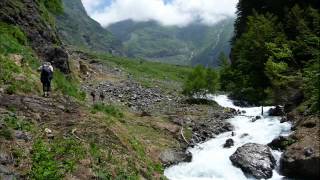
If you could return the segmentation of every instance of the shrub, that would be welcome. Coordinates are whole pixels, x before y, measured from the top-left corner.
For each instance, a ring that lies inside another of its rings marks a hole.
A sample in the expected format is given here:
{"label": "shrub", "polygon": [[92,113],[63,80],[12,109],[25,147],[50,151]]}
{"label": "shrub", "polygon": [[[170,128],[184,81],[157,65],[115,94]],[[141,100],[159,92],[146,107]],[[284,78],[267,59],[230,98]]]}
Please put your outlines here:
{"label": "shrub", "polygon": [[54,156],[50,151],[48,145],[43,142],[42,140],[37,140],[33,146],[32,162],[31,177],[34,179],[52,179],[56,180],[62,178],[62,175],[60,171],[59,172],[59,167],[57,162],[54,158]]}
{"label": "shrub", "polygon": [[31,175],[32,179],[51,179],[53,180],[62,179],[65,174],[74,170],[78,161],[84,156],[85,152],[80,143],[74,140],[69,138],[65,139],[58,138],[53,141],[52,144],[46,143],[41,140],[38,140],[34,143],[32,151],[32,164]]}
{"label": "shrub", "polygon": [[215,93],[219,88],[219,76],[217,72],[216,71],[209,68],[207,69],[202,66],[198,65],[200,66],[195,67],[193,71],[190,74],[184,84],[183,93],[184,94],[190,96],[203,96],[209,93]]}

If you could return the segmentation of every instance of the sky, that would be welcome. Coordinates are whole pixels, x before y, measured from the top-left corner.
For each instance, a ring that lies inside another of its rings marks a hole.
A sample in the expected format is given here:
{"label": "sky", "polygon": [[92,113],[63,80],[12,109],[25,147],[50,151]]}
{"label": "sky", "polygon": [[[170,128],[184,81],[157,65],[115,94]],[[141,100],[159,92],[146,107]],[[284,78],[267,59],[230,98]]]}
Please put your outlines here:
{"label": "sky", "polygon": [[106,27],[111,24],[117,22],[130,19],[136,21],[148,21],[153,20],[165,25],[185,26],[193,22],[200,22],[207,25],[212,25],[228,17],[234,16],[236,11],[236,5],[239,0],[82,0],[86,10],[89,15],[103,26]]}

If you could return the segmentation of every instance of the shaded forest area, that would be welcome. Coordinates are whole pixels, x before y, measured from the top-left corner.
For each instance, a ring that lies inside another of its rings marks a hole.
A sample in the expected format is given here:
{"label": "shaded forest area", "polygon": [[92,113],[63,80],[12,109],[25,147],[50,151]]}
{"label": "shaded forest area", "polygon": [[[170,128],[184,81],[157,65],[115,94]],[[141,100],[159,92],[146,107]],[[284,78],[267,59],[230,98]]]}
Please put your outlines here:
{"label": "shaded forest area", "polygon": [[237,18],[235,24],[235,35],[232,41],[233,44],[231,58],[232,62],[231,65],[223,65],[221,75],[221,89],[232,92],[232,97],[253,104],[285,104],[285,109],[287,112],[298,106],[306,113],[314,113],[319,111],[319,85],[320,33],[320,16],[319,12],[320,2],[316,0],[298,1],[300,0],[286,0],[282,1],[274,0],[267,1],[259,0],[240,0],[238,5]]}

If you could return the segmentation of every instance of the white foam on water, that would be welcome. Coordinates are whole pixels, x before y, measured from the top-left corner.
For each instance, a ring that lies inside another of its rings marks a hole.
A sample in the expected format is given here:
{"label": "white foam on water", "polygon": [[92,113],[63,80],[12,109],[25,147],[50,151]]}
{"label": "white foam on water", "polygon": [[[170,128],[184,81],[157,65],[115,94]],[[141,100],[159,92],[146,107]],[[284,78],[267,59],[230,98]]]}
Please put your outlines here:
{"label": "white foam on water", "polygon": [[[213,139],[199,145],[194,148],[190,148],[189,151],[193,154],[192,162],[188,163],[181,163],[166,169],[164,175],[171,180],[243,180],[252,179],[245,176],[241,169],[233,166],[229,158],[236,150],[239,147],[249,142],[253,143],[266,144],[270,142],[275,138],[281,135],[285,136],[290,134],[291,124],[289,123],[280,123],[280,117],[272,117],[265,115],[260,119],[254,122],[251,121],[253,117],[261,115],[261,107],[257,107],[243,108],[235,106],[227,96],[223,95],[215,96],[211,95],[207,97],[216,101],[220,106],[232,108],[242,111],[247,111],[240,116],[237,116],[228,120],[234,127],[235,136],[232,137],[231,132],[223,133]],[[234,146],[228,149],[222,147],[228,138],[234,139]],[[282,179],[283,177],[274,170],[272,180]],[[273,154],[278,161],[282,152],[276,151],[272,151]],[[268,111],[271,107],[264,107],[264,112]]]}

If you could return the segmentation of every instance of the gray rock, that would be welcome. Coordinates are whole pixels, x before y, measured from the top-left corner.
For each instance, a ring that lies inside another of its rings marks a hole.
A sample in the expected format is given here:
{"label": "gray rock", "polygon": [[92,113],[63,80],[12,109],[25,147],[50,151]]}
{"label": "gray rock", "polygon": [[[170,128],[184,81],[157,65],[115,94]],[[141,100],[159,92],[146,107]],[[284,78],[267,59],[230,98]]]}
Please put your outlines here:
{"label": "gray rock", "polygon": [[279,136],[279,137],[274,139],[274,140],[271,141],[273,142],[268,143],[268,145],[271,149],[276,150],[285,150],[287,146],[295,142],[295,140],[293,140],[293,139],[289,137]]}
{"label": "gray rock", "polygon": [[8,165],[13,163],[14,162],[12,157],[6,153],[2,152],[0,152],[0,164],[4,165]]}
{"label": "gray rock", "polygon": [[15,136],[17,139],[24,140],[27,142],[31,141],[32,139],[32,137],[29,133],[20,131],[15,131]]}
{"label": "gray rock", "polygon": [[160,159],[162,163],[166,166],[175,165],[173,164],[178,164],[180,162],[191,162],[192,158],[192,154],[189,152],[184,152],[171,149],[170,149],[163,151],[160,155]]}
{"label": "gray rock", "polygon": [[3,180],[15,180],[20,178],[18,178],[19,176],[9,170],[7,167],[0,164],[0,179]]}
{"label": "gray rock", "polygon": [[235,166],[241,168],[243,172],[253,176],[258,179],[264,179],[271,178],[272,176],[272,171],[276,165],[276,161],[272,155],[270,148],[268,146],[252,143],[248,143],[238,148],[235,153],[231,156],[230,155],[230,159]]}
{"label": "gray rock", "polygon": [[285,114],[283,108],[279,107],[281,106],[276,106],[275,108],[271,108],[268,112],[269,116],[283,116]]}
{"label": "gray rock", "polygon": [[229,140],[228,138],[223,146],[225,148],[229,148],[233,146],[234,146],[234,140],[230,138]]}

